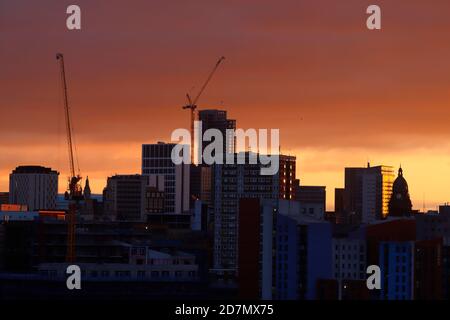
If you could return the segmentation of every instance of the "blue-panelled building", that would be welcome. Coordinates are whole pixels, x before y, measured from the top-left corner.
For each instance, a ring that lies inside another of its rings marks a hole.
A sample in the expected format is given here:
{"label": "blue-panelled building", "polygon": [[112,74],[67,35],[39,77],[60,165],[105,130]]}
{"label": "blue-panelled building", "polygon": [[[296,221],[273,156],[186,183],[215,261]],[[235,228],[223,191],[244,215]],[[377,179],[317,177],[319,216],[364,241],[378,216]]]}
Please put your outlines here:
{"label": "blue-panelled building", "polygon": [[281,210],[277,217],[276,240],[276,295],[277,299],[287,300],[306,299],[315,299],[317,283],[318,279],[332,279],[332,229],[330,223],[315,220],[305,219],[299,215],[284,215]]}
{"label": "blue-panelled building", "polygon": [[306,299],[311,300],[316,299],[317,280],[321,279],[330,279],[333,277],[332,258],[332,228],[330,223],[326,222],[308,223],[307,234],[307,282]]}
{"label": "blue-panelled building", "polygon": [[410,241],[401,242],[388,241],[379,243],[379,264],[381,271],[381,282],[382,280],[380,298],[382,300],[413,300],[413,289],[412,285],[414,281],[414,273],[413,269],[414,263],[414,242]]}
{"label": "blue-panelled building", "polygon": [[300,255],[301,242],[299,238],[299,227],[295,218],[280,214],[277,216],[277,239],[276,244],[277,248],[276,259],[276,280],[277,298],[283,300],[295,300],[299,298],[300,294],[300,287],[301,283],[299,278]]}

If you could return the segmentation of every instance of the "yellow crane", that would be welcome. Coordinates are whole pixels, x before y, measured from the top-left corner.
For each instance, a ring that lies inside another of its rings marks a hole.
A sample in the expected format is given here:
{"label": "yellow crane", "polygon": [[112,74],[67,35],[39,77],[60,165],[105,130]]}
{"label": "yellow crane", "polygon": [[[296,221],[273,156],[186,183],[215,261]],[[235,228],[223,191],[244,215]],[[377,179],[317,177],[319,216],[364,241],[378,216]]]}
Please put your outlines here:
{"label": "yellow crane", "polygon": [[191,99],[190,95],[186,93],[188,104],[182,107],[182,109],[190,109],[190,121],[191,129],[190,127],[191,141],[190,151],[191,159],[191,163],[194,163],[194,124],[196,117],[195,111],[197,107],[197,103],[200,97],[209,83],[217,69],[221,63],[225,58],[224,56],[221,56],[210,73],[208,77],[194,99]]}
{"label": "yellow crane", "polygon": [[70,175],[68,183],[68,191],[66,191],[66,199],[69,200],[69,208],[67,216],[68,220],[68,228],[67,245],[66,262],[71,263],[75,262],[76,255],[75,250],[75,239],[76,217],[78,202],[83,199],[82,192],[82,188],[80,183],[81,179],[80,173],[75,174],[74,155],[74,147],[72,136],[72,126],[71,122],[67,91],[67,87],[63,54],[57,52],[56,58],[59,63],[60,69],[60,76],[62,85],[63,97],[65,116],[67,139],[69,159]]}

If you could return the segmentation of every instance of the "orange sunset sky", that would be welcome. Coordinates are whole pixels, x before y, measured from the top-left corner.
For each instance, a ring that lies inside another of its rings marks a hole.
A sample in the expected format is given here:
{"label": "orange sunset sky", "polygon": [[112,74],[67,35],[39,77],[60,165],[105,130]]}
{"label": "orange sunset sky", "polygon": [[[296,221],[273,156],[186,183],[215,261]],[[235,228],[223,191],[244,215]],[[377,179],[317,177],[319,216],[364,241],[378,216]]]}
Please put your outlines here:
{"label": "orange sunset sky", "polygon": [[[240,128],[280,128],[282,152],[297,155],[297,175],[305,185],[326,185],[328,209],[333,209],[334,189],[344,185],[344,166],[382,165],[403,166],[415,209],[422,209],[423,200],[427,209],[450,200],[449,182],[450,172],[450,0],[345,1],[323,0],[296,1],[242,0],[158,0],[136,1],[96,0],[0,1],[0,191],[8,191],[9,172],[18,165],[35,164],[49,166],[60,171],[60,192],[65,189],[68,166],[64,118],[55,52],[64,52],[81,175],[89,177],[93,191],[100,194],[108,176],[117,173],[140,173],[141,144],[169,140],[172,130],[189,126],[189,113],[181,109],[188,91],[196,92],[219,56],[227,56],[199,103],[200,108],[225,108]],[[65,24],[66,9],[69,4],[78,4],[82,11],[82,31],[68,31]],[[366,7],[376,3],[382,8],[382,31],[369,31],[366,27]]]}

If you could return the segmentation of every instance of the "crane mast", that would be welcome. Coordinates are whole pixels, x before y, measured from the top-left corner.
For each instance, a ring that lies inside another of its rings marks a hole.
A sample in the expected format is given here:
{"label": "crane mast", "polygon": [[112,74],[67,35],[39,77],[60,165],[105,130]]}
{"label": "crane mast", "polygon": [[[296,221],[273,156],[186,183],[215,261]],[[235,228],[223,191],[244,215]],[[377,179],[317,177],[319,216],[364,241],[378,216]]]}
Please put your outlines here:
{"label": "crane mast", "polygon": [[190,110],[190,125],[191,143],[190,147],[191,163],[194,164],[194,124],[196,116],[195,111],[197,107],[197,103],[213,76],[217,69],[221,63],[225,58],[223,55],[217,62],[199,91],[193,100],[191,98],[189,94],[185,94],[189,103],[181,108]]}
{"label": "crane mast", "polygon": [[82,189],[80,184],[81,176],[75,172],[74,156],[71,121],[70,114],[67,91],[67,87],[63,54],[57,53],[55,58],[59,61],[60,71],[60,76],[62,85],[65,116],[66,123],[67,139],[69,159],[70,175],[68,183],[68,190],[66,193],[66,199],[69,200],[69,211],[67,215],[68,221],[67,249],[66,258],[66,262],[73,263],[75,260],[75,238],[76,218],[76,214],[79,201],[82,199]]}
{"label": "crane mast", "polygon": [[72,136],[71,131],[72,133],[70,118],[70,114],[68,102],[67,91],[67,85],[66,81],[65,72],[64,59],[62,54],[58,53],[55,58],[60,61],[60,73],[61,81],[63,89],[63,99],[65,115],[65,120],[67,137],[68,149],[69,159],[70,171],[71,177],[75,176],[75,172],[73,152]]}

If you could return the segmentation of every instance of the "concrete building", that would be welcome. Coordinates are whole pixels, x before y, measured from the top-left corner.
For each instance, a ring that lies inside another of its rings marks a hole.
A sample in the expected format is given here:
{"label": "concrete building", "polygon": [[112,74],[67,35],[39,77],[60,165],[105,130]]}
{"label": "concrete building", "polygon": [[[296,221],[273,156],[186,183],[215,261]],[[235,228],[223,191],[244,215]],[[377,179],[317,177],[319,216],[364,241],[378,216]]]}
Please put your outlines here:
{"label": "concrete building", "polygon": [[442,297],[446,300],[450,300],[450,238],[446,237],[442,239],[442,293]]}
{"label": "concrete building", "polygon": [[203,166],[201,169],[201,175],[200,196],[200,200],[206,204],[211,206],[211,201],[212,185],[213,181],[212,180],[212,168]]}
{"label": "concrete building", "polygon": [[238,275],[239,299],[297,299],[299,292],[300,276],[307,274],[299,272],[299,252],[307,252],[300,250],[299,232],[296,218],[300,211],[298,202],[281,199],[275,202],[269,199],[246,198],[240,199],[239,208],[239,236]]}
{"label": "concrete building", "polygon": [[376,220],[383,219],[387,217],[389,210],[388,205],[391,197],[394,178],[393,168],[389,166],[381,166],[371,167],[369,163],[366,168],[345,168],[344,214],[344,219],[346,223],[358,224],[361,223],[372,223]]}
{"label": "concrete building", "polygon": [[299,180],[296,180],[296,156],[279,155],[279,172],[280,186],[279,190],[280,194],[278,198],[288,200],[294,200],[296,196],[296,187],[295,183]]}
{"label": "concrete building", "polygon": [[386,221],[380,221],[374,224],[364,226],[367,248],[367,265],[380,265],[380,257],[379,255],[381,242],[416,242],[416,223],[415,219],[408,219],[404,218],[402,219],[389,219]]}
{"label": "concrete building", "polygon": [[9,186],[9,203],[14,204],[26,204],[31,211],[43,209],[55,209],[58,189],[58,172],[49,168],[38,166],[19,166],[10,173]]}
{"label": "concrete building", "polygon": [[202,166],[194,165],[196,164],[191,164],[190,169],[190,209],[192,209],[195,205],[195,201],[197,200],[201,200],[202,178]]}
{"label": "concrete building", "polygon": [[145,218],[144,212],[145,202],[145,195],[147,183],[147,178],[141,175],[117,175],[107,178],[107,185],[104,191],[104,200],[103,198],[105,215],[112,218],[112,220],[118,219],[119,220],[144,220]]}
{"label": "concrete building", "polygon": [[326,187],[324,186],[307,186],[299,185],[296,189],[296,200],[302,203],[313,203],[322,205],[323,211],[325,211],[326,205]]}
{"label": "concrete building", "polygon": [[442,214],[446,214],[450,215],[450,205],[446,203],[447,204],[441,205],[439,207],[439,213]]}
{"label": "concrete building", "polygon": [[[181,251],[168,252],[153,250],[147,247],[129,246],[129,263],[79,263],[82,273],[82,281],[132,281],[181,282],[198,281],[198,266],[195,262],[195,256]],[[47,277],[53,279],[66,279],[67,275],[66,272],[67,264],[63,263],[43,263],[38,266],[38,271],[41,276]]]}
{"label": "concrete building", "polygon": [[416,241],[414,249],[414,300],[441,300],[443,297],[443,293],[445,290],[445,283],[449,280],[444,277],[446,275],[444,271],[445,265],[445,258],[443,254],[443,247],[444,243],[442,238],[431,240]]}
{"label": "concrete building", "polygon": [[343,224],[347,223],[347,216],[345,215],[344,208],[344,199],[345,189],[343,188],[335,188],[334,209],[336,220],[336,224]]}
{"label": "concrete building", "polygon": [[333,238],[333,277],[336,279],[341,281],[346,280],[362,280],[366,279],[366,245],[365,240],[361,239],[343,238]]}
{"label": "concrete building", "polygon": [[239,298],[244,299],[255,300],[261,298],[261,288],[260,273],[261,265],[260,253],[261,245],[261,200],[257,198],[244,198],[239,200],[239,221],[240,231],[238,235],[238,246],[239,250],[238,259],[238,268],[239,270],[238,279]]}
{"label": "concrete building", "polygon": [[317,222],[313,223],[308,223],[306,227],[306,231],[307,251],[307,274],[306,293],[305,298],[309,300],[313,300],[317,298],[317,282],[321,279],[328,279],[332,278],[332,237],[331,224],[327,222]]}
{"label": "concrete building", "polygon": [[152,176],[158,175],[164,177],[164,213],[169,214],[182,214],[189,211],[190,197],[190,164],[183,164],[175,165],[172,160],[171,157],[172,150],[176,144],[159,142],[156,144],[146,144],[142,145],[142,175],[151,179]]}
{"label": "concrete building", "polygon": [[306,186],[298,185],[296,188],[296,200],[300,202],[301,208],[301,213],[304,215],[308,215],[318,220],[325,220],[326,202],[326,186]]}
{"label": "concrete building", "polygon": [[202,231],[206,232],[207,230],[208,222],[208,218],[207,216],[208,212],[208,208],[206,204],[205,204],[200,200],[196,200],[194,204],[193,213],[191,217],[191,230],[196,231]]}
{"label": "concrete building", "polygon": [[145,212],[147,215],[156,214],[163,214],[164,212],[164,196],[165,196],[164,192],[154,187],[149,186],[145,188],[145,201],[144,208]]}
{"label": "concrete building", "polygon": [[435,214],[423,214],[415,215],[416,225],[417,240],[432,240],[438,238],[450,237],[450,212],[440,211],[443,213]]}
{"label": "concrete building", "polygon": [[327,222],[315,221],[309,217],[305,217],[300,214],[283,214],[281,210],[277,216],[276,249],[277,247],[276,271],[276,298],[282,300],[296,300],[301,299],[312,300],[317,299],[317,289],[318,285],[321,280],[333,278],[332,257],[332,235],[331,224]]}
{"label": "concrete building", "polygon": [[9,193],[7,192],[0,192],[0,205],[3,204],[8,204],[9,202]]}
{"label": "concrete building", "polygon": [[302,246],[303,242],[299,238],[300,232],[298,223],[295,217],[283,214],[277,215],[276,238],[276,268],[275,272],[276,278],[276,299],[281,300],[298,300],[301,295],[301,288],[302,282],[306,284],[306,279],[300,279],[304,275],[299,273],[300,267],[300,263],[305,264],[306,260],[306,248]]}
{"label": "concrete building", "polygon": [[[167,229],[158,230],[145,221],[125,221],[121,220],[113,221],[95,220],[87,221],[79,217],[76,238],[76,251],[77,263],[100,264],[114,264],[120,272],[119,264],[130,264],[130,254],[135,256],[134,263],[138,272],[139,263],[139,254],[130,251],[132,247],[140,248],[146,247],[174,256],[176,252],[185,252],[195,255],[197,268],[202,281],[206,281],[210,262],[212,242],[203,232],[182,231]],[[0,221],[0,267],[3,261],[6,262],[7,272],[32,271],[41,263],[64,263],[66,258],[66,243],[67,223],[65,219],[65,212],[51,211],[39,211],[39,218],[35,217],[34,221],[18,217],[11,217],[5,221]],[[181,265],[185,261],[179,260],[172,263]],[[2,252],[2,247],[9,249]],[[21,213],[16,216],[24,215],[27,213]]]}
{"label": "concrete building", "polygon": [[280,199],[273,201],[273,199],[260,199],[254,198],[241,199],[239,205],[239,229],[238,280],[240,297],[246,299],[280,299],[285,300],[308,299],[316,299],[316,289],[319,279],[332,279],[332,235],[331,224],[320,219],[302,212],[302,202]]}
{"label": "concrete building", "polygon": [[241,198],[239,204],[239,225],[238,248],[239,252],[238,257],[238,275],[239,297],[243,299],[272,299],[275,285],[274,279],[275,245],[274,235],[277,210],[277,206],[271,199],[245,198]]}
{"label": "concrete building", "polygon": [[212,174],[212,170],[211,166],[203,165],[191,165],[190,176],[190,191],[191,195],[190,200],[190,208],[193,209],[195,204],[195,201],[200,200],[205,204],[210,205],[211,203]]}
{"label": "concrete building", "polygon": [[275,201],[279,196],[279,179],[278,175],[269,176],[260,174],[262,164],[249,164],[248,158],[250,153],[245,153],[246,159],[245,164],[214,164],[213,169],[214,180],[213,193],[214,241],[214,268],[220,273],[229,273],[236,276],[239,246],[238,245],[239,221],[239,199],[244,198],[250,198],[271,199]]}
{"label": "concrete building", "polygon": [[320,280],[332,278],[332,233],[331,224],[302,213],[300,204],[296,201],[287,201],[279,200],[278,210],[275,217],[276,227],[274,247],[276,252],[276,257],[273,270],[275,281],[275,298],[282,300],[290,300],[307,299],[312,300],[317,298],[317,288]]}

